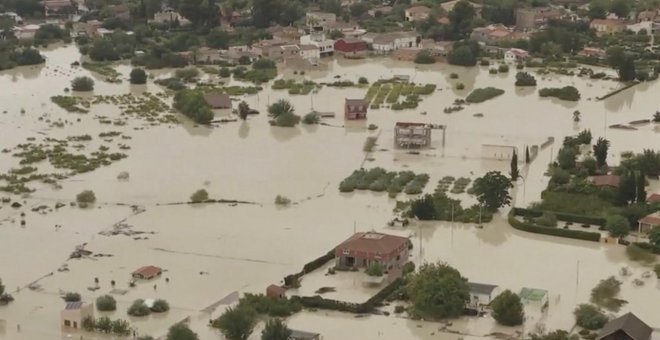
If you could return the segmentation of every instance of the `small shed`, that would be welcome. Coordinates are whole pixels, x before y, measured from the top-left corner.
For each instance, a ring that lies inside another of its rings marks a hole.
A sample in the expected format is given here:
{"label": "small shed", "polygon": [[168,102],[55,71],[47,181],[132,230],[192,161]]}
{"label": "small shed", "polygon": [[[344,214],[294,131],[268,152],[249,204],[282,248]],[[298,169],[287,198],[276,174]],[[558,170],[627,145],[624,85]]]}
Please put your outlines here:
{"label": "small shed", "polygon": [[286,293],[285,295],[286,290],[285,288],[272,284],[266,288],[266,296],[276,298],[286,298]]}
{"label": "small shed", "polygon": [[148,280],[152,279],[162,274],[162,269],[158,267],[151,265],[147,266],[145,266],[138,269],[133,272],[132,275],[133,278]]}
{"label": "small shed", "polygon": [[213,109],[231,109],[232,105],[231,100],[228,94],[220,93],[208,93],[203,95],[205,102]]}
{"label": "small shed", "polygon": [[485,284],[481,283],[467,282],[470,290],[470,301],[473,306],[489,305],[494,298],[499,292],[499,288],[497,285]]}
{"label": "small shed", "polygon": [[523,303],[532,304],[537,304],[541,306],[545,306],[548,302],[548,291],[543,289],[523,287],[518,295],[519,295]]}
{"label": "small shed", "polygon": [[659,211],[648,215],[638,220],[638,226],[639,232],[644,233],[648,232],[652,229],[655,228],[660,227],[660,211]]}
{"label": "small shed", "polygon": [[85,319],[89,317],[93,318],[93,304],[90,303],[86,304],[80,301],[76,302],[68,302],[65,307],[60,313],[61,319],[61,326],[71,328],[78,329],[82,328],[82,324]]}
{"label": "small shed", "polygon": [[321,340],[321,337],[319,333],[315,333],[297,330],[291,329],[291,334],[289,338],[291,340]]}
{"label": "small shed", "polygon": [[368,102],[363,99],[345,99],[345,119],[351,120],[366,119],[367,115],[368,106]]}

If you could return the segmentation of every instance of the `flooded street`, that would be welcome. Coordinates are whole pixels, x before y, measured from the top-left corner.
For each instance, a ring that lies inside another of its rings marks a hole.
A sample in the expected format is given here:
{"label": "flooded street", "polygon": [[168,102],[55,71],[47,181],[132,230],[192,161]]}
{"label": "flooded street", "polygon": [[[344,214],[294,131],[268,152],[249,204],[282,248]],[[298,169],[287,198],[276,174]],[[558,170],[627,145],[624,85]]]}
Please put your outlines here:
{"label": "flooded street", "polygon": [[[46,50],[47,64],[0,72],[0,137],[0,150],[28,141],[88,134],[94,137],[81,152],[88,153],[104,145],[115,149],[127,143],[126,158],[59,182],[61,188],[37,182],[29,183],[38,190],[26,196],[2,194],[24,204],[20,209],[0,203],[0,278],[16,301],[0,308],[0,339],[17,340],[70,339],[70,330],[59,330],[59,314],[64,305],[59,292],[79,292],[87,303],[112,290],[111,280],[127,294],[115,296],[119,306],[109,317],[128,319],[141,335],[164,336],[169,326],[188,317],[202,340],[219,339],[219,335],[207,326],[209,319],[220,315],[233,292],[265,293],[265,289],[348,238],[355,231],[375,230],[413,237],[413,262],[446,261],[471,281],[492,284],[517,292],[523,287],[546,289],[549,293],[549,310],[544,315],[537,306],[526,306],[525,333],[542,324],[545,329],[572,329],[574,307],[587,301],[594,285],[628,265],[634,274],[624,278],[620,297],[628,301],[621,311],[632,311],[653,327],[660,327],[660,281],[650,277],[641,288],[631,283],[649,269],[627,260],[624,246],[593,243],[521,232],[507,225],[505,209],[481,230],[470,224],[413,223],[406,228],[387,228],[396,201],[385,194],[361,191],[344,195],[337,190],[340,182],[364,162],[363,144],[368,136],[378,136],[376,150],[364,166],[368,168],[379,166],[391,171],[410,170],[431,175],[424,192],[432,192],[440,178],[449,175],[474,179],[491,170],[509,172],[509,162],[482,158],[482,144],[511,145],[521,150],[554,137],[555,143],[541,150],[535,160],[520,171],[526,180],[517,184],[513,196],[517,207],[539,200],[548,178],[543,176],[548,162],[555,157],[564,137],[589,128],[595,138],[607,136],[611,143],[609,159],[618,164],[620,152],[660,147],[660,127],[649,123],[633,131],[608,129],[609,125],[650,118],[659,107],[660,82],[643,83],[601,102],[595,99],[621,86],[617,82],[556,75],[538,76],[537,88],[514,89],[515,69],[504,75],[489,75],[487,67],[463,68],[442,64],[422,67],[386,59],[356,61],[328,59],[328,71],[315,71],[299,76],[286,69],[284,78],[310,79],[318,83],[367,77],[370,82],[408,74],[413,82],[437,84],[437,92],[423,98],[417,109],[400,111],[387,109],[369,110],[367,122],[343,122],[344,98],[363,98],[368,88],[322,88],[316,95],[288,95],[286,90],[272,90],[268,84],[259,94],[239,97],[262,113],[243,122],[232,122],[215,127],[195,126],[180,115],[181,124],[154,124],[129,115],[124,126],[100,124],[99,117],[120,118],[120,109],[110,104],[92,105],[89,114],[68,113],[50,101],[51,96],[64,94],[72,79],[91,72],[68,65],[80,58],[74,45]],[[322,333],[325,339],[456,339],[458,335],[439,331],[440,324],[383,316],[356,318],[347,314],[303,311],[289,319],[290,328]],[[445,145],[440,130],[433,130],[432,148],[415,155],[394,148],[393,126],[398,120],[446,125]],[[337,114],[318,125],[290,128],[270,127],[265,107],[282,98],[289,99],[301,116],[313,109]],[[152,82],[141,86],[128,84],[129,65],[120,65],[123,83],[112,84],[93,74],[96,96],[164,91]],[[465,334],[464,340],[480,338],[497,331],[510,334],[520,329],[497,326],[491,318],[463,318],[447,328]],[[504,88],[506,94],[448,115],[441,111],[476,87]],[[127,317],[126,308],[136,299],[164,298],[171,304],[170,312],[141,318]],[[573,85],[580,90],[583,100],[573,103],[538,98],[536,89]],[[168,205],[187,200],[199,188],[208,190],[210,198],[243,201],[251,204]],[[351,291],[353,277],[340,274],[336,297],[359,302],[367,300],[369,291]],[[161,278],[129,287],[132,271],[150,264],[166,269]],[[94,190],[98,202],[89,209],[68,206],[82,190]],[[99,233],[122,221],[145,234],[105,236]],[[83,242],[90,251],[111,256],[67,260],[70,253]],[[302,293],[311,294],[324,284],[322,274],[302,280]],[[0,173],[20,166],[12,153],[0,153]],[[98,133],[117,131],[130,138],[105,141]],[[275,195],[287,196],[294,204],[286,208],[274,204]],[[43,204],[52,209],[58,201],[66,205],[44,214],[30,210]],[[84,339],[111,339],[103,335],[84,333]],[[454,196],[471,205],[475,198],[463,194]],[[574,124],[571,113],[580,110],[583,120]],[[130,180],[117,181],[118,173],[128,171]],[[40,288],[32,291],[26,287],[37,280]],[[89,291],[98,277],[100,290]],[[456,82],[465,84],[465,90],[454,90]],[[367,124],[376,124],[379,130],[367,131]],[[55,121],[65,121],[63,127],[52,126]],[[250,339],[259,339],[259,326]],[[402,193],[396,199],[406,200],[408,195]],[[19,225],[25,212],[26,226]],[[69,271],[57,271],[65,263]],[[229,85],[247,85],[233,80]],[[455,71],[460,79],[449,79]]]}

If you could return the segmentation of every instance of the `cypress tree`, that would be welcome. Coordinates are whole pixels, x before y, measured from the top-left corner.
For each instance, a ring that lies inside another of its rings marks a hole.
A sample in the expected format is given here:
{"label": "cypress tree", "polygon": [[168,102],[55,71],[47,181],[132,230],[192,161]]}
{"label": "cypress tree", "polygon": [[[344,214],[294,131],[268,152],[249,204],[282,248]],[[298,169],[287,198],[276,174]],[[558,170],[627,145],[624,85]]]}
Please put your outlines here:
{"label": "cypress tree", "polygon": [[636,179],[636,202],[639,203],[644,203],[646,200],[646,196],[647,194],[645,190],[646,181],[646,177],[644,171],[640,171]]}
{"label": "cypress tree", "polygon": [[514,183],[520,175],[519,176],[518,163],[518,157],[516,151],[514,150],[511,160],[511,173],[510,171],[511,179]]}
{"label": "cypress tree", "polygon": [[526,146],[525,155],[525,163],[528,164],[531,162],[529,150],[529,148],[530,147]]}

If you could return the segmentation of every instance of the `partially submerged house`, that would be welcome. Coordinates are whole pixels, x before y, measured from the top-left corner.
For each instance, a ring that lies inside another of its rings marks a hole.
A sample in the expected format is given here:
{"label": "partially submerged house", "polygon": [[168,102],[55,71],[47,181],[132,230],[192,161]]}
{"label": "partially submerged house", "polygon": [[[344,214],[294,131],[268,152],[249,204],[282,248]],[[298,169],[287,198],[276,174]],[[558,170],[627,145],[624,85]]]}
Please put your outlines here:
{"label": "partially submerged house", "polygon": [[366,55],[367,51],[367,43],[361,39],[353,38],[342,38],[335,41],[334,46],[334,50],[338,53],[350,57],[362,56]]}
{"label": "partially submerged house", "polygon": [[220,93],[208,93],[203,95],[205,102],[213,109],[231,109],[232,105],[231,100],[228,94]]}
{"label": "partially submerged house", "polygon": [[425,147],[429,147],[431,143],[431,127],[427,124],[423,123],[401,122],[395,123],[394,136],[396,146],[401,147],[416,147],[420,148]]}
{"label": "partially submerged house", "polygon": [[162,274],[162,268],[151,265],[148,265],[150,266],[145,266],[140,268],[136,270],[132,273],[132,277],[138,279],[149,280],[159,276]]}
{"label": "partially submerged house", "polygon": [[468,282],[470,293],[470,305],[476,307],[489,305],[492,301],[499,293],[499,287],[496,285]]}
{"label": "partially submerged house", "polygon": [[345,241],[338,245],[335,249],[336,262],[338,266],[353,268],[367,267],[373,263],[381,264],[387,270],[394,268],[401,268],[408,260],[408,254],[410,241],[405,237],[398,236],[375,232],[358,232]]}
{"label": "partially submerged house", "polygon": [[612,34],[626,30],[626,24],[623,20],[615,19],[593,19],[590,24],[590,28],[596,31],[597,35],[603,35]]}
{"label": "partially submerged house", "polygon": [[548,291],[543,289],[523,287],[518,295],[523,303],[528,304],[538,305],[542,308],[547,305],[549,300],[549,296]]}
{"label": "partially submerged house", "polygon": [[397,32],[378,34],[368,33],[363,36],[362,39],[369,44],[376,53],[385,54],[399,49],[410,48],[414,48],[418,47],[419,40],[419,35],[415,32]]}
{"label": "partially submerged house", "polygon": [[285,298],[286,296],[286,289],[280,286],[279,286],[272,284],[266,288],[266,296],[276,298]]}
{"label": "partially submerged house", "polygon": [[660,228],[660,211],[657,211],[642,218],[638,220],[638,231],[642,233],[646,233],[650,231],[651,229],[656,228]]}
{"label": "partially submerged house", "polygon": [[85,304],[82,300],[77,302],[68,302],[63,310],[61,311],[60,315],[61,323],[60,321],[61,326],[71,328],[78,329],[82,328],[83,319],[84,320],[88,317],[93,318],[93,304],[89,303]]}
{"label": "partially submerged house", "polygon": [[515,48],[509,48],[504,54],[504,56],[505,62],[510,63],[517,63],[525,60],[529,58],[530,56],[528,52],[524,50]]}
{"label": "partially submerged house", "polygon": [[369,105],[367,101],[363,99],[345,99],[345,103],[344,107],[345,113],[345,119],[350,120],[366,119],[367,115],[368,105]]}
{"label": "partially submerged house", "polygon": [[633,314],[629,312],[607,323],[601,330],[595,340],[651,340],[653,329]]}

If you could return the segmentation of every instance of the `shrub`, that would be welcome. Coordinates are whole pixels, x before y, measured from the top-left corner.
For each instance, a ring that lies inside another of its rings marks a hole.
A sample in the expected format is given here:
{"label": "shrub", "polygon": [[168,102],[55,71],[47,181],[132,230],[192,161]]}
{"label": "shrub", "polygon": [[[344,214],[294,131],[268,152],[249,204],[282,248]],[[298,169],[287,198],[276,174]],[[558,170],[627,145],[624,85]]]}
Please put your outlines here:
{"label": "shrub", "polygon": [[498,96],[503,94],[505,91],[497,88],[491,87],[485,88],[479,88],[474,90],[467,96],[466,101],[470,103],[480,103]]}
{"label": "shrub", "polygon": [[99,297],[96,299],[96,306],[98,311],[112,311],[116,310],[116,301],[113,296],[108,295],[104,295]]}
{"label": "shrub", "polygon": [[435,58],[431,55],[429,51],[425,50],[421,50],[416,56],[414,60],[414,63],[419,64],[431,64],[435,63]]}
{"label": "shrub", "polygon": [[291,113],[285,113],[287,114],[282,114],[275,118],[276,119],[271,120],[271,124],[275,126],[284,127],[293,127],[299,123],[301,119],[298,115]]}
{"label": "shrub", "polygon": [[654,267],[654,271],[658,279],[660,279],[660,264],[656,264]]}
{"label": "shrub", "polygon": [[201,92],[193,90],[185,89],[178,91],[174,97],[174,101],[173,106],[195,122],[199,124],[208,124],[213,120],[214,114],[211,108],[204,99]]}
{"label": "shrub", "polygon": [[289,205],[291,202],[292,201],[288,198],[280,195],[277,195],[275,199],[275,204],[278,205]]}
{"label": "shrub", "polygon": [[175,71],[175,77],[183,80],[184,81],[190,81],[195,78],[199,77],[199,71],[197,68],[193,67],[187,67],[189,68],[179,69]]}
{"label": "shrub", "polygon": [[403,313],[405,311],[405,307],[401,305],[396,305],[394,309],[394,313],[399,314]]}
{"label": "shrub", "polygon": [[252,67],[255,69],[271,69],[276,68],[276,65],[274,61],[269,59],[263,58],[264,59],[259,59],[253,62]]}
{"label": "shrub", "polygon": [[589,232],[578,230],[563,229],[542,227],[534,224],[520,221],[516,218],[514,212],[519,208],[513,208],[510,213],[508,219],[509,224],[516,229],[528,232],[536,233],[555,236],[578,239],[599,242],[601,237],[600,233],[594,232]]}
{"label": "shrub", "polygon": [[302,122],[304,124],[310,125],[317,124],[320,122],[319,116],[314,112],[310,112],[303,117]]}
{"label": "shrub", "polygon": [[458,79],[459,77],[460,76],[456,73],[451,73],[450,75],[450,79]]}
{"label": "shrub", "polygon": [[162,299],[159,299],[155,300],[152,307],[150,308],[152,312],[157,313],[161,313],[166,312],[170,309],[169,305],[167,301]]}
{"label": "shrub", "polygon": [[556,227],[557,225],[557,218],[555,214],[545,212],[539,217],[534,219],[534,222],[539,225],[549,227]]}
{"label": "shrub", "polygon": [[145,84],[147,80],[147,75],[143,68],[135,68],[131,71],[130,76],[130,83],[133,84]]}
{"label": "shrub", "polygon": [[465,89],[465,85],[464,84],[459,82],[460,83],[457,83],[455,88],[458,90],[463,90]]}
{"label": "shrub", "polygon": [[499,71],[495,68],[491,68],[490,70],[489,68],[489,74],[497,74],[498,72]]}
{"label": "shrub", "polygon": [[515,86],[536,86],[537,84],[535,77],[530,74],[526,72],[517,72],[516,77]]}
{"label": "shrub", "polygon": [[366,275],[378,277],[383,276],[384,272],[384,268],[382,264],[375,262],[374,262],[369,265],[365,271]]}
{"label": "shrub", "polygon": [[494,299],[491,303],[491,307],[493,311],[493,318],[499,323],[506,326],[516,326],[522,324],[524,319],[524,310],[519,296],[509,290],[505,290]]}
{"label": "shrub", "polygon": [[644,249],[636,244],[632,244],[626,247],[626,253],[629,259],[633,261],[638,261],[646,263],[653,263],[656,257],[653,253],[648,250]]}
{"label": "shrub", "polygon": [[479,63],[481,67],[482,66],[489,66],[490,64],[489,60],[487,59],[481,59]]}
{"label": "shrub", "polygon": [[566,86],[562,88],[544,88],[539,91],[539,95],[542,97],[555,97],[562,100],[571,101],[578,101],[580,98],[580,94],[576,87],[570,86]]}
{"label": "shrub", "polygon": [[207,191],[204,189],[199,189],[191,195],[190,199],[192,203],[198,203],[206,201],[209,199],[209,195]]}
{"label": "shrub", "polygon": [[367,78],[365,77],[360,77],[358,80],[358,84],[368,84],[369,82]]}
{"label": "shrub", "polygon": [[67,302],[77,302],[81,301],[81,297],[79,293],[71,292],[67,292],[62,298]]}
{"label": "shrub", "polygon": [[498,67],[498,72],[502,73],[506,73],[509,72],[509,66],[505,64],[500,64]]}
{"label": "shrub", "polygon": [[608,319],[606,315],[600,311],[598,307],[590,304],[580,304],[574,311],[575,316],[577,325],[586,329],[591,330],[596,330],[601,328],[607,323]]}
{"label": "shrub", "polygon": [[137,299],[139,300],[135,300],[129,308],[127,312],[128,315],[138,317],[146,316],[150,314],[152,312],[142,299]]}
{"label": "shrub", "polygon": [[226,67],[222,67],[219,72],[219,76],[223,78],[226,78],[231,76],[231,71]]}
{"label": "shrub", "polygon": [[74,91],[86,92],[87,91],[93,91],[94,87],[94,82],[91,78],[84,76],[82,77],[77,77],[72,80],[71,85],[71,89]]}
{"label": "shrub", "polygon": [[76,200],[78,204],[82,207],[86,207],[87,205],[95,203],[96,199],[95,194],[92,190],[86,190],[81,192],[76,196]]}
{"label": "shrub", "polygon": [[612,215],[607,218],[605,227],[609,232],[611,236],[616,237],[622,237],[627,235],[630,231],[630,223],[625,217],[617,215]]}

